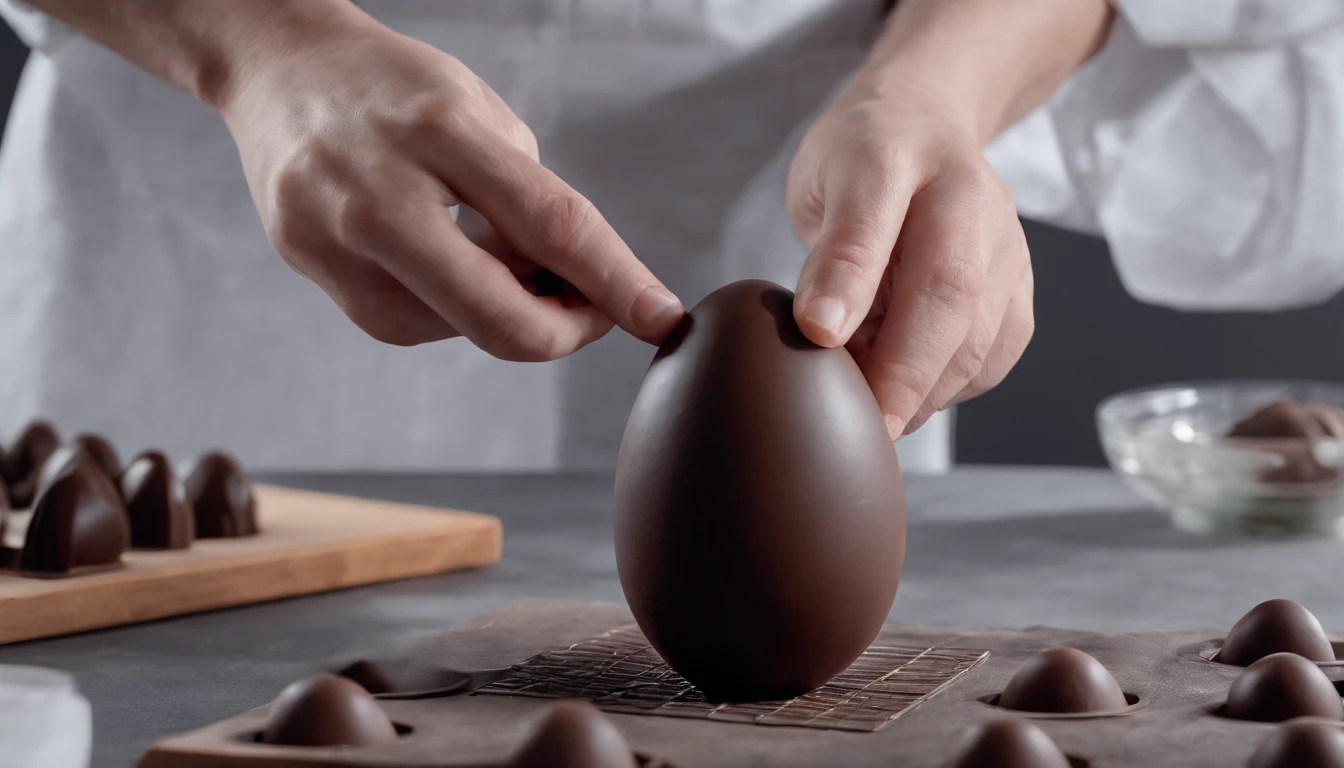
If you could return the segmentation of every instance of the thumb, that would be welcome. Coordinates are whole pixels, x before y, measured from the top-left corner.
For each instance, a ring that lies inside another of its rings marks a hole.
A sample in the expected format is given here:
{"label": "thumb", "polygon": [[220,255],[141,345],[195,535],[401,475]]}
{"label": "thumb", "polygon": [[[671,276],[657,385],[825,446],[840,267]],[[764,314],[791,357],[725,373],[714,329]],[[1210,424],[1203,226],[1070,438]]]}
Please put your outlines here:
{"label": "thumb", "polygon": [[806,337],[820,346],[834,347],[846,344],[870,309],[894,249],[914,187],[914,174],[901,171],[891,163],[851,162],[828,173],[822,185],[823,220],[818,238],[803,268],[794,300],[794,318]]}

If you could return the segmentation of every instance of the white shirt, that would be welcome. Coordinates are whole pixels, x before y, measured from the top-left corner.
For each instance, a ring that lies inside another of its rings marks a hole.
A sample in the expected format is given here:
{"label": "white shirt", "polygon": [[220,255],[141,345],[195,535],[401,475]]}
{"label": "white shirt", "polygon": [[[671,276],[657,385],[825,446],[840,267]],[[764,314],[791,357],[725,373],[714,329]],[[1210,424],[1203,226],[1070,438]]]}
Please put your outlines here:
{"label": "white shirt", "polygon": [[[556,364],[522,365],[496,361],[461,340],[403,350],[368,340],[318,289],[285,267],[265,239],[228,133],[214,114],[89,40],[11,0],[0,0],[0,11],[36,50],[23,74],[0,155],[0,306],[6,310],[0,355],[11,374],[0,378],[0,434],[13,434],[31,415],[47,415],[66,431],[103,431],[128,452],[155,445],[183,458],[214,445],[234,451],[252,466],[272,468],[486,470],[611,469],[626,414],[654,350],[618,332]],[[487,81],[537,134],[543,162],[596,203],[638,256],[689,305],[726,281],[759,276],[792,286],[806,253],[785,220],[781,195],[786,166],[804,128],[865,54],[880,26],[882,0],[628,0],[501,0],[442,4],[426,0],[369,0],[360,4],[383,23],[456,55]],[[1174,3],[1119,2],[1125,16],[1107,49],[1045,105],[991,146],[988,155],[1014,189],[1023,213],[1106,235],[1128,286],[1141,298],[1183,306],[1282,306],[1324,298],[1340,286],[1340,185],[1335,179],[1343,133],[1338,1]],[[906,469],[939,470],[950,461],[950,420],[943,416],[900,447]]]}

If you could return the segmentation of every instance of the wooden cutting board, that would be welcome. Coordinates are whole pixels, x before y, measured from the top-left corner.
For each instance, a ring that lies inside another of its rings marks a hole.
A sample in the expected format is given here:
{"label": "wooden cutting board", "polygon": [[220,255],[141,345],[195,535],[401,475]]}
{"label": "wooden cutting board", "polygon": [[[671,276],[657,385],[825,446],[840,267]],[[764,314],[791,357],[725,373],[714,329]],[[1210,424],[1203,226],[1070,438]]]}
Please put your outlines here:
{"label": "wooden cutting board", "polygon": [[[262,485],[255,488],[261,533],[249,538],[197,540],[185,551],[127,551],[122,569],[58,579],[27,578],[0,570],[0,644],[139,622],[165,617],[486,565],[500,559],[502,532],[498,518],[477,513],[438,509]],[[26,521],[18,514],[13,527],[20,529]]]}

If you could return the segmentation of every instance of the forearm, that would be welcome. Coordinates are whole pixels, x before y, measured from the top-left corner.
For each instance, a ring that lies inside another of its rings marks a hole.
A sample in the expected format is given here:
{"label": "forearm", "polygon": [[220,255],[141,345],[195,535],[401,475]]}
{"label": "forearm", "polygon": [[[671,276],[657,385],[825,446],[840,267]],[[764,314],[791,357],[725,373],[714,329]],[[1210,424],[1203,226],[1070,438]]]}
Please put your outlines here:
{"label": "forearm", "polygon": [[29,4],[79,30],[163,80],[217,108],[226,99],[240,72],[261,60],[271,51],[293,45],[326,29],[369,22],[368,17],[346,0],[195,0],[186,3],[167,0],[28,0]]}
{"label": "forearm", "polygon": [[1108,0],[901,0],[890,15],[879,41],[842,100],[883,99],[915,89],[942,102],[977,139],[984,143],[1050,95],[1070,73],[1099,51],[1108,35],[1115,14]]}

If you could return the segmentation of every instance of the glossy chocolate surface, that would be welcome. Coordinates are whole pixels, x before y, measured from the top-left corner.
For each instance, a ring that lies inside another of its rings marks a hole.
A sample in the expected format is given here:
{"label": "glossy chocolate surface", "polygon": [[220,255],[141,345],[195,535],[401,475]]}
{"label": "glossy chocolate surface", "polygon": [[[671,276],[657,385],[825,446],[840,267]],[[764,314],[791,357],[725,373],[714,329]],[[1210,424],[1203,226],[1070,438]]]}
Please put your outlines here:
{"label": "glossy chocolate surface", "polygon": [[116,488],[102,473],[84,465],[75,464],[55,479],[36,504],[19,558],[19,569],[23,571],[56,575],[115,565],[129,544],[129,533],[125,510]]}
{"label": "glossy chocolate surface", "polygon": [[1038,727],[1020,718],[1001,717],[971,728],[950,767],[954,768],[1070,768],[1069,760],[1048,736]]}
{"label": "glossy chocolate surface", "polygon": [[368,692],[353,681],[337,675],[322,673],[299,680],[286,687],[272,704],[262,738],[265,743],[298,746],[371,746],[394,741],[399,737],[391,721]]}
{"label": "glossy chocolate surface", "polygon": [[131,546],[136,548],[157,549],[186,549],[194,538],[194,518],[182,485],[165,455],[157,451],[147,451],[134,459],[126,468],[120,478],[120,489],[128,511],[131,528]]}
{"label": "glossy chocolate surface", "polygon": [[187,499],[193,510],[195,519],[195,534],[197,538],[225,538],[255,535],[258,529],[252,484],[236,460],[220,451],[202,455],[188,472],[184,484]]}
{"label": "glossy chocolate surface", "polygon": [[60,438],[54,427],[44,421],[34,421],[26,427],[6,453],[2,474],[8,486],[10,500],[15,508],[28,508],[35,500],[39,472],[49,456],[60,447]]}
{"label": "glossy chocolate surface", "polygon": [[1326,722],[1298,719],[1282,724],[1258,747],[1247,764],[1249,768],[1344,768],[1344,728]]}
{"label": "glossy chocolate surface", "polygon": [[1283,652],[1294,653],[1313,661],[1326,662],[1335,660],[1334,650],[1321,624],[1311,612],[1296,602],[1285,599],[1271,599],[1257,605],[1236,622],[1212,660],[1244,667],[1268,655]]}
{"label": "glossy chocolate surface", "polygon": [[119,477],[123,469],[119,456],[113,445],[106,439],[101,436],[90,433],[84,433],[75,437],[71,442],[83,450],[101,469],[108,477],[114,480]]}
{"label": "glossy chocolate surface", "polygon": [[632,751],[621,732],[589,702],[577,700],[557,702],[549,708],[514,755],[509,765],[513,768],[634,768],[637,764]]}
{"label": "glossy chocolate surface", "polygon": [[999,706],[1019,711],[1045,713],[1080,713],[1116,711],[1129,706],[1126,697],[1110,672],[1092,656],[1073,648],[1055,647],[1037,653],[1021,665],[1005,687],[998,700]]}
{"label": "glossy chocolate surface", "polygon": [[1225,710],[1226,715],[1233,718],[1266,722],[1279,722],[1302,716],[1326,717],[1337,720],[1344,719],[1344,704],[1335,688],[1318,666],[1300,656],[1289,653],[1277,653],[1265,657],[1251,664],[1229,687]]}
{"label": "glossy chocolate surface", "polygon": [[671,666],[712,698],[723,700],[784,699],[813,689],[845,670],[876,636],[892,604],[900,578],[904,551],[904,495],[897,458],[877,404],[858,366],[844,348],[822,349],[803,338],[792,317],[792,293],[770,283],[753,279],[720,288],[695,307],[658,352],[646,376],[624,433],[615,484],[615,544],[621,587],[644,634]]}
{"label": "glossy chocolate surface", "polygon": [[375,695],[393,692],[396,688],[387,670],[376,662],[365,660],[357,660],[338,670],[335,674],[353,681],[370,693]]}

